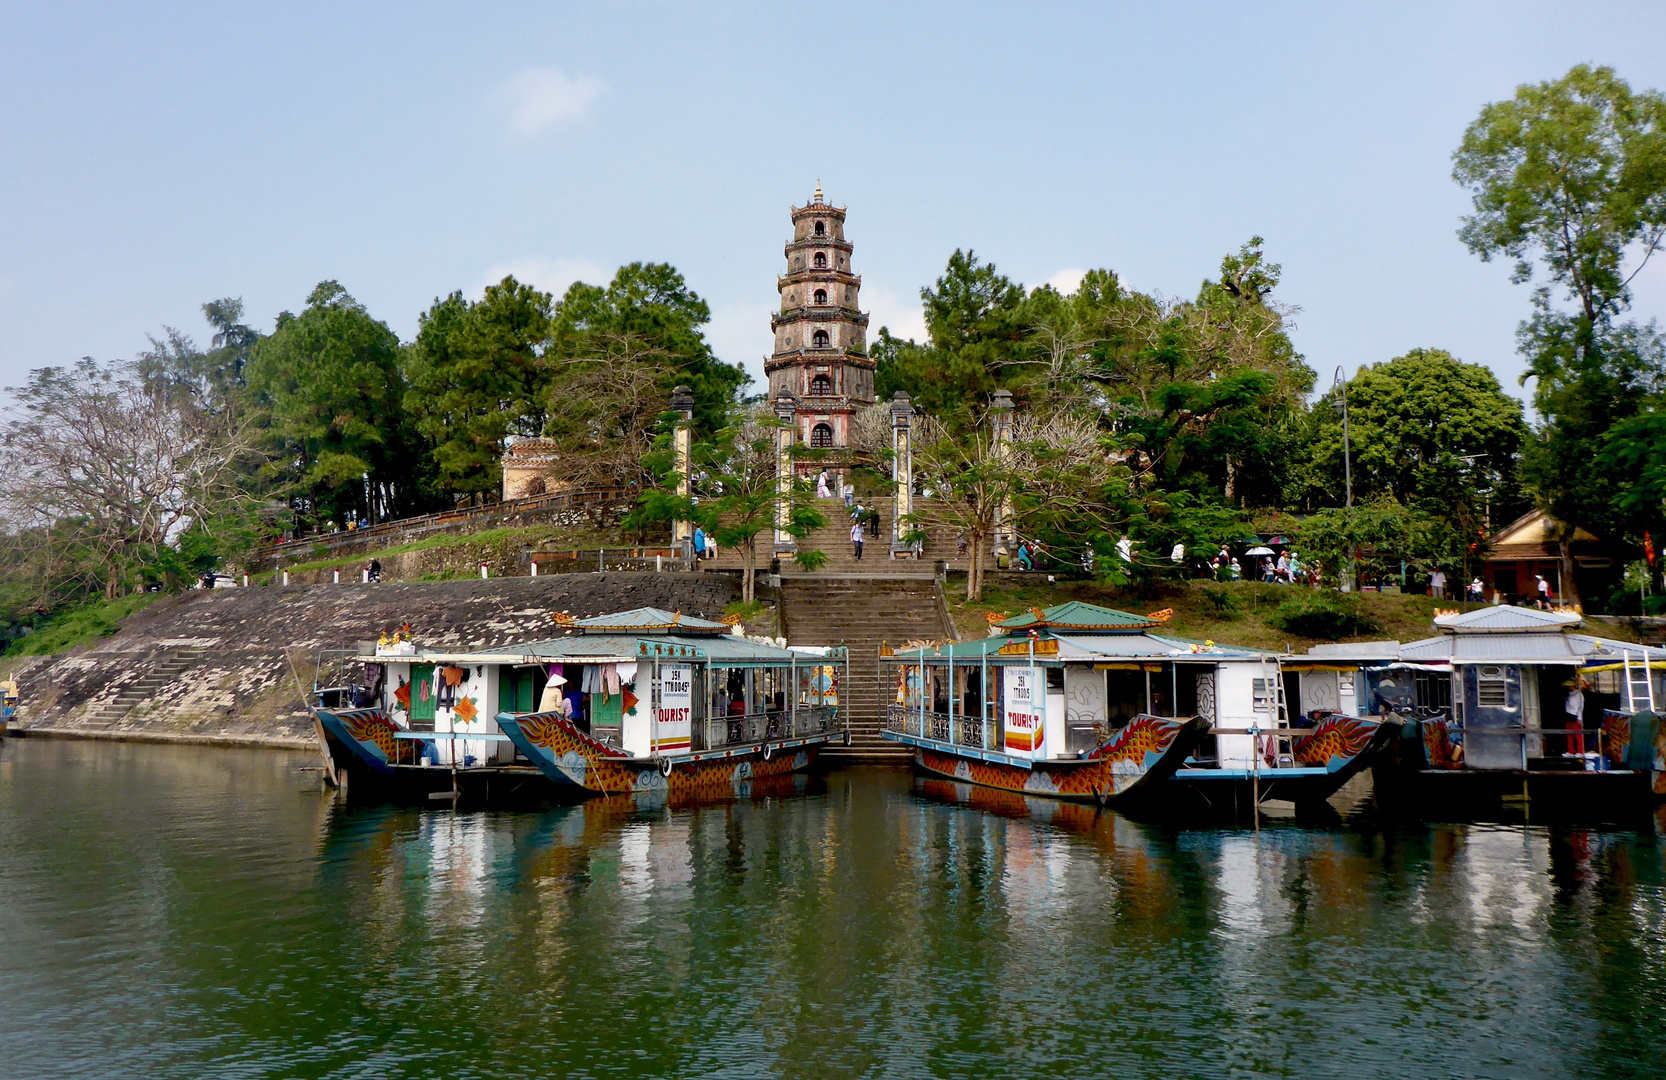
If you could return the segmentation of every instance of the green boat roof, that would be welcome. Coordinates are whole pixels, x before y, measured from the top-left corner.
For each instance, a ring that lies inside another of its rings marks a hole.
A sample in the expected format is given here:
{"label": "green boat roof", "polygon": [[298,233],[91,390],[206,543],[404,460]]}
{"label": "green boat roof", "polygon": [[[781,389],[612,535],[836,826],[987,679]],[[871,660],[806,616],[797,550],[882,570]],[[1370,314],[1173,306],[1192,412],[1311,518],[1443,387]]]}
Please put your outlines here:
{"label": "green boat roof", "polygon": [[1043,610],[1034,609],[995,623],[1001,629],[1012,631],[1027,631],[1033,629],[1045,629],[1092,633],[1097,632],[1108,633],[1141,631],[1159,626],[1159,620],[1079,601],[1069,601]]}

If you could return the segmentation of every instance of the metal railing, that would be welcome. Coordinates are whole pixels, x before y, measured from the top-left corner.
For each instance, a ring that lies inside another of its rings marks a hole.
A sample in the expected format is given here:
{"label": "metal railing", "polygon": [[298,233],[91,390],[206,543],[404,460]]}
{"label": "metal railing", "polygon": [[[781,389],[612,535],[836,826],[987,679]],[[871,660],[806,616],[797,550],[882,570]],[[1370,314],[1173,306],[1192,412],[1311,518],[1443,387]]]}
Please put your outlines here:
{"label": "metal railing", "polygon": [[998,722],[992,715],[979,716],[961,713],[953,715],[902,704],[892,704],[887,706],[883,729],[903,734],[978,749],[1001,749],[1001,735]]}
{"label": "metal railing", "polygon": [[699,723],[697,733],[703,737],[693,748],[698,751],[755,745],[779,739],[792,739],[832,733],[838,730],[838,707],[829,705],[799,705],[796,709],[774,710],[733,715],[709,716]]}

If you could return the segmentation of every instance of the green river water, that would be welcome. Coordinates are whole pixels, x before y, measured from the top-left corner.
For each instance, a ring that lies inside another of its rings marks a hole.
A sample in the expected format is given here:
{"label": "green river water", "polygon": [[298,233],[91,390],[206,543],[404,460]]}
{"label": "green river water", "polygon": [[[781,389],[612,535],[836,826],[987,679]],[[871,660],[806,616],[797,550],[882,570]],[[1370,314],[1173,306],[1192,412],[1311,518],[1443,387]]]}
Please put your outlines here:
{"label": "green river water", "polygon": [[840,772],[778,796],[668,810],[602,803],[525,813],[343,806],[319,790],[314,758],[273,752],[13,740],[0,744],[0,1077],[1003,1077],[1208,1076],[1605,1077],[1666,1075],[1666,846],[1654,833],[1489,825],[1171,830],[1106,814],[980,796],[885,769]]}

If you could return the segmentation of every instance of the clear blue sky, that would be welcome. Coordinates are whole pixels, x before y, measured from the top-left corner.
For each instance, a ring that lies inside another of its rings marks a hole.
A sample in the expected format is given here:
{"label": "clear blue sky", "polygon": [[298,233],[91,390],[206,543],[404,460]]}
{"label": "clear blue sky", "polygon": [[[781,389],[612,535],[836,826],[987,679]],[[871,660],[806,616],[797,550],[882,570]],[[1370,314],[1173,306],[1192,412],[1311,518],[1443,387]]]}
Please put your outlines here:
{"label": "clear blue sky", "polygon": [[[239,295],[262,330],[324,278],[336,278],[407,340],[431,300],[458,287],[474,294],[508,269],[553,290],[635,259],[673,262],[712,307],[714,347],[758,374],[791,203],[805,201],[819,176],[830,201],[845,205],[872,325],[919,334],[918,290],[963,246],[1029,285],[1103,265],[1137,289],[1190,297],[1224,254],[1258,232],[1285,273],[1280,299],[1300,307],[1296,342],[1327,385],[1332,372],[1430,345],[1491,366],[1515,389],[1514,330],[1529,301],[1503,264],[1480,264],[1454,238],[1467,198],[1450,179],[1449,155],[1480,106],[1583,61],[1611,64],[1636,87],[1666,87],[1666,5],[1637,3],[1167,4],[227,4],[7,3],[0,14],[0,383],[17,384],[31,367],[131,355],[166,323],[205,340],[201,303]],[[1666,264],[1639,277],[1637,314],[1647,320],[1666,307]]]}

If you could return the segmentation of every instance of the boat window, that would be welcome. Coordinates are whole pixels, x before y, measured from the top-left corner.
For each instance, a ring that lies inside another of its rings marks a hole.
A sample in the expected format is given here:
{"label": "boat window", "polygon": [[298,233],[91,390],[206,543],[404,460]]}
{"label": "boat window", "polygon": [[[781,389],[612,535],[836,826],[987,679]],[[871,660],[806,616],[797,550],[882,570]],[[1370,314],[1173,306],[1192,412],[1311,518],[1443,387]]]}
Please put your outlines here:
{"label": "boat window", "polygon": [[1503,668],[1499,666],[1484,666],[1479,669],[1477,681],[1477,695],[1476,702],[1478,707],[1506,707],[1508,703],[1506,681]]}
{"label": "boat window", "polygon": [[1451,683],[1450,676],[1444,673],[1432,672],[1419,672],[1414,675],[1415,704],[1424,708],[1449,709],[1451,705]]}

